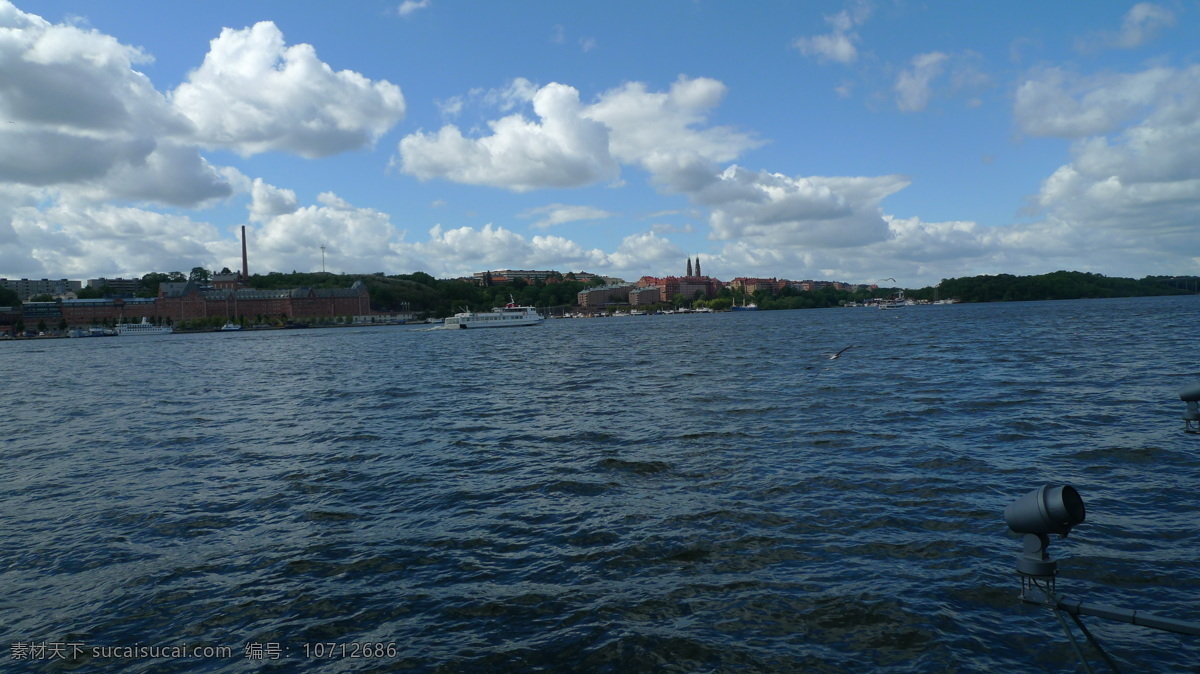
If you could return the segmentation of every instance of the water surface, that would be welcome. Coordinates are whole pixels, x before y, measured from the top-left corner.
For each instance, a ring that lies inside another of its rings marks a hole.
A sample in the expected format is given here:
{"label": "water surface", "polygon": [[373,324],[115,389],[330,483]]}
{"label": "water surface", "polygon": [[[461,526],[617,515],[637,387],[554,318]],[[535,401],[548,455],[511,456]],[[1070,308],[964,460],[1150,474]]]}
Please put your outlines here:
{"label": "water surface", "polygon": [[[386,327],[0,343],[0,355],[12,377],[0,416],[0,635],[7,650],[15,643],[224,646],[231,655],[204,659],[104,658],[5,661],[19,671],[63,671],[81,663],[129,671],[973,671],[1074,671],[1076,659],[1052,614],[1018,604],[1015,559],[1021,544],[1002,521],[1003,506],[1042,483],[1072,483],[1087,502],[1088,521],[1050,549],[1060,563],[1059,591],[1090,601],[1200,621],[1200,574],[1195,519],[1200,501],[1200,437],[1183,434],[1178,389],[1200,379],[1194,340],[1200,297],[1054,302],[553,320],[537,328],[479,331]],[[1197,671],[1200,640],[1086,618],[1109,652],[1128,670]],[[315,657],[315,644],[394,643],[382,657]],[[280,659],[246,658],[248,647],[274,646]],[[853,344],[837,361],[823,356]]]}

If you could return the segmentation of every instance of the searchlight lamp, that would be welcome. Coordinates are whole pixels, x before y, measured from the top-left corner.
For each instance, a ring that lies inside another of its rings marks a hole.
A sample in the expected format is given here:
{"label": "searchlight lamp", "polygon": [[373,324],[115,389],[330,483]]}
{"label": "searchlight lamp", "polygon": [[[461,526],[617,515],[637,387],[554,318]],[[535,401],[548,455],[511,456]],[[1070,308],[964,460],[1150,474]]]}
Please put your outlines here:
{"label": "searchlight lamp", "polygon": [[[1004,509],[1004,519],[1011,530],[1024,536],[1024,552],[1018,557],[1017,570],[1021,580],[1021,601],[1052,609],[1086,671],[1093,671],[1063,616],[1068,615],[1074,620],[1087,640],[1114,671],[1119,671],[1116,664],[1081,621],[1080,616],[1092,616],[1192,636],[1200,636],[1200,624],[1152,614],[1143,611],[1099,605],[1067,598],[1057,594],[1055,584],[1057,564],[1046,552],[1050,533],[1065,538],[1073,527],[1084,522],[1087,513],[1082,498],[1072,486],[1045,485],[1022,496]],[[1200,424],[1200,412],[1196,409],[1200,399],[1200,383],[1181,392],[1181,399],[1189,403],[1189,413],[1196,415],[1194,420],[1185,415],[1190,427],[1193,420]]]}
{"label": "searchlight lamp", "polygon": [[1186,403],[1186,410],[1182,417],[1185,422],[1185,432],[1195,434],[1200,432],[1200,383],[1197,383],[1183,389],[1179,394],[1181,400]]}
{"label": "searchlight lamp", "polygon": [[1083,522],[1086,516],[1085,506],[1079,493],[1069,485],[1056,486],[1045,485],[1028,493],[1006,507],[1004,511],[1005,521],[1011,530],[1024,536],[1024,552],[1018,557],[1017,570],[1022,576],[1041,578],[1053,578],[1058,563],[1051,560],[1046,550],[1049,544],[1048,534],[1057,534],[1064,539],[1073,527]]}

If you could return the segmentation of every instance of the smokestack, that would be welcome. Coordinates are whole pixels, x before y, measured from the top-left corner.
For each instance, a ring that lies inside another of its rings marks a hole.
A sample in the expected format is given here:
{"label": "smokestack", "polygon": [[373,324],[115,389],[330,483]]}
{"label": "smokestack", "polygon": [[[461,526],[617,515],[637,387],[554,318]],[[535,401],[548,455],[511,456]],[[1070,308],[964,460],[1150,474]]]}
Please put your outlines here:
{"label": "smokestack", "polygon": [[242,277],[244,280],[248,280],[248,264],[247,257],[246,234],[246,228],[244,224],[241,228],[242,250]]}

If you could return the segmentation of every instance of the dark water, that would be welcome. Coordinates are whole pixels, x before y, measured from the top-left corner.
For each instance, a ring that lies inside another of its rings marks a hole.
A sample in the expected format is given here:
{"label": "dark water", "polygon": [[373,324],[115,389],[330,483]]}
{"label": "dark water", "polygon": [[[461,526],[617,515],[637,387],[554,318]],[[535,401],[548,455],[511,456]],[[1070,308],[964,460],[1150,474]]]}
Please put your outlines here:
{"label": "dark water", "polygon": [[[0,421],[0,668],[16,671],[711,671],[1076,671],[1076,659],[1052,613],[1019,605],[1014,567],[1021,540],[1002,523],[1003,506],[1042,483],[1071,483],[1087,501],[1088,521],[1050,551],[1060,562],[1059,592],[1089,601],[1200,621],[1199,437],[1183,434],[1178,389],[1198,380],[1200,297],[1113,300],[549,321],[540,328],[488,331],[432,331],[410,327],[0,343],[7,383]],[[1086,618],[1108,650],[1127,671],[1200,671],[1200,639]],[[93,647],[228,647],[227,657],[187,659],[96,657]],[[14,659],[17,644],[76,643],[75,659]],[[371,657],[349,657],[355,643],[394,644]],[[857,345],[834,362],[820,354]]]}

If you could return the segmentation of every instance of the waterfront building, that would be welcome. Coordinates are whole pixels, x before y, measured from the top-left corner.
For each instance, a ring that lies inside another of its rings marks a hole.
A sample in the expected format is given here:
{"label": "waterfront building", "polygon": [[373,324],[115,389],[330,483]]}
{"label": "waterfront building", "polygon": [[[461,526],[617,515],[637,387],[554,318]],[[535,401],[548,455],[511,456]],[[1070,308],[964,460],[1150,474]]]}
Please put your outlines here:
{"label": "waterfront building", "polygon": [[632,306],[646,306],[661,303],[661,289],[656,286],[648,286],[646,287],[636,287],[629,290],[628,303]]}
{"label": "waterfront building", "polygon": [[23,302],[22,307],[22,317],[27,329],[33,330],[42,320],[48,328],[56,329],[63,318],[59,301],[53,302]]}
{"label": "waterfront building", "polygon": [[99,290],[103,288],[107,288],[106,295],[117,297],[132,297],[142,290],[142,285],[140,279],[108,278],[101,277],[96,279],[90,279],[86,281],[86,287],[93,289]]}
{"label": "waterfront building", "polygon": [[237,290],[205,288],[194,282],[161,284],[157,305],[158,315],[176,322],[204,320],[216,317],[234,321],[244,318],[251,320],[288,320],[305,321],[314,319],[350,316],[361,322],[376,314],[371,310],[369,293],[365,284],[360,279],[347,289],[320,289],[304,288],[282,289],[259,289],[245,288]]}
{"label": "waterfront building", "polygon": [[[673,302],[678,294],[689,300],[696,299],[698,293],[700,298],[710,299],[716,296],[723,286],[722,282],[717,279],[705,276],[698,276],[691,275],[682,277],[669,276],[665,277],[642,276],[636,284],[638,288],[658,287],[660,292],[660,301],[666,303]],[[690,258],[687,269],[691,270]]]}
{"label": "waterfront building", "polygon": [[769,278],[757,278],[739,277],[732,280],[729,284],[730,288],[749,294],[762,290],[775,294],[787,286],[789,282],[783,279]]}
{"label": "waterfront building", "polygon": [[82,288],[81,282],[64,279],[43,279],[37,280],[25,279],[13,280],[0,277],[0,286],[13,291],[18,295],[19,300],[23,302],[36,295],[50,295],[56,297],[60,297],[76,293]]}
{"label": "waterfront building", "polygon": [[62,318],[66,320],[69,327],[83,327],[95,325],[141,321],[142,317],[152,318],[157,316],[154,298],[107,298],[103,299],[73,299],[59,301],[59,309]]}
{"label": "waterfront building", "polygon": [[213,289],[224,290],[237,290],[246,286],[242,278],[239,274],[233,273],[223,274],[223,273],[212,274],[210,281],[210,285]]}
{"label": "waterfront building", "polygon": [[635,287],[627,284],[625,285],[597,287],[581,291],[577,296],[577,304],[583,308],[600,308],[610,305],[618,304],[622,305],[630,303],[629,294]]}
{"label": "waterfront building", "polygon": [[518,278],[522,278],[530,282],[541,281],[545,282],[559,274],[558,272],[550,270],[496,270],[488,272],[479,272],[472,275],[473,279],[481,285],[487,285],[488,275],[490,272],[490,279],[491,283],[508,283]]}

